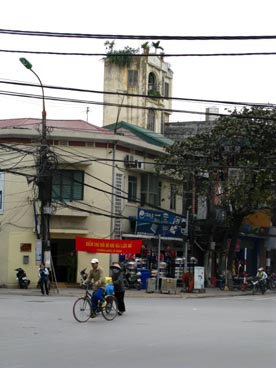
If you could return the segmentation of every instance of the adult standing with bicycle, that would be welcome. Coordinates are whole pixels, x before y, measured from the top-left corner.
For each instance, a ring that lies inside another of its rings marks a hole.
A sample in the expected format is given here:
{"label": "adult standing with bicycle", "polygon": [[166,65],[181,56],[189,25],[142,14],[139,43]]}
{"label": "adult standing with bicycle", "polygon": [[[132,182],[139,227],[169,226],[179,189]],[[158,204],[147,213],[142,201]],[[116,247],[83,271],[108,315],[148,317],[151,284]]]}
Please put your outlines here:
{"label": "adult standing with bicycle", "polygon": [[118,303],[118,315],[122,315],[125,311],[124,294],[125,296],[124,279],[123,281],[124,277],[121,267],[118,263],[113,263],[110,268],[112,272],[111,276],[112,278],[112,282],[114,286],[114,293]]}
{"label": "adult standing with bicycle", "polygon": [[99,265],[99,260],[95,258],[94,257],[91,261],[91,265],[92,269],[90,271],[88,275],[88,277],[85,281],[85,283],[89,283],[93,280],[93,291],[91,298],[92,307],[91,314],[91,318],[92,318],[96,317],[96,313],[98,306],[98,302],[100,301],[101,302],[101,306],[102,308],[106,306],[106,301],[104,297],[105,293],[105,286],[106,286],[104,273],[102,268]]}

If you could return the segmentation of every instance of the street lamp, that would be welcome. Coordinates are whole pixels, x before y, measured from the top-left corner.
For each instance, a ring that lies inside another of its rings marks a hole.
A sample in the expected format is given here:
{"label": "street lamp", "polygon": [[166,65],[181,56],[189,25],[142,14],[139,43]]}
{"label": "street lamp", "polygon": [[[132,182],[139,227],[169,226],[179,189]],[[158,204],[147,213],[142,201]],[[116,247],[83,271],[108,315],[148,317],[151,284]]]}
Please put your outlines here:
{"label": "street lamp", "polygon": [[41,144],[39,152],[38,169],[38,176],[37,185],[39,189],[39,198],[41,203],[40,212],[41,219],[40,220],[40,228],[41,252],[41,260],[44,264],[44,253],[47,248],[49,248],[49,223],[51,200],[51,179],[49,169],[50,171],[50,163],[48,157],[47,135],[46,130],[46,116],[45,103],[44,90],[43,85],[39,77],[32,68],[32,64],[25,58],[19,58],[20,62],[36,76],[40,84],[42,91],[42,101],[43,105],[42,114],[42,123]]}

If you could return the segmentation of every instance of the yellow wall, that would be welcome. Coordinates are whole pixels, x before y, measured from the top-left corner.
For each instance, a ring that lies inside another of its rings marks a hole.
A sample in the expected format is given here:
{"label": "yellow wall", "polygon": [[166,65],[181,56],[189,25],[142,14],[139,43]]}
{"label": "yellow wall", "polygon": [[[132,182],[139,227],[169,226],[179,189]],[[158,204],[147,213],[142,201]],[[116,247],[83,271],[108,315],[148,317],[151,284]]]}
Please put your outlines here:
{"label": "yellow wall", "polygon": [[[35,200],[39,213],[39,206],[37,188],[35,184],[27,182],[26,177],[5,173],[4,178],[5,182],[4,195],[4,210],[0,217],[0,286],[5,285],[13,287],[17,287],[15,268],[22,267],[31,281],[31,287],[36,287],[38,277],[37,273],[38,269],[35,259],[36,235],[34,229],[34,215],[33,204]],[[112,145],[108,147],[95,147],[91,137],[92,142],[88,145],[84,146],[54,145],[50,147],[59,157],[59,167],[86,170],[85,181],[84,200],[70,203],[86,210],[110,214],[111,209],[112,175],[112,161],[104,161],[104,159],[111,160],[113,156]],[[111,238],[111,229],[110,218],[87,212],[82,212],[55,205],[50,227],[52,239],[74,239],[76,235],[90,237]],[[141,148],[141,142],[127,137],[119,137],[125,145],[137,160],[152,162],[152,158],[148,159],[148,153],[159,155],[162,149],[142,142]],[[122,189],[122,196],[127,197],[128,187],[128,175],[136,175],[138,179],[138,196],[140,196],[140,177],[144,170],[131,170],[124,166],[124,161],[127,151],[116,150],[116,164],[115,173],[123,174]],[[90,260],[95,255],[79,251],[77,276],[79,277],[79,271],[84,268],[90,269]],[[129,203],[126,199],[122,198],[121,209],[124,216],[136,216],[138,204]],[[87,133],[63,131],[59,133],[53,132],[51,136],[60,134],[60,139],[69,141],[73,139],[78,139],[83,134],[83,140],[87,139]],[[162,179],[162,207],[169,210],[169,188],[170,179]],[[107,276],[109,275],[110,255],[97,254],[101,265],[104,269]],[[18,162],[18,154],[6,153],[1,159],[8,161],[10,166]],[[21,158],[20,165],[32,167],[36,158],[32,155]],[[31,243],[31,252],[20,252],[20,243]],[[122,220],[121,225],[122,232],[129,233],[130,225],[128,220]],[[79,163],[80,156],[90,158],[91,162]],[[181,200],[178,196],[176,212],[181,213]],[[146,166],[146,172],[154,172],[154,167],[151,163]],[[101,134],[100,138],[104,144],[110,135]],[[29,264],[23,264],[23,255],[29,256]],[[36,176],[35,167],[28,170],[28,174]],[[112,262],[118,259],[117,255],[112,255]],[[142,149],[144,153],[137,153],[137,149]],[[103,161],[93,160],[100,157]],[[30,149],[30,145],[21,147]],[[99,191],[92,187],[99,187]]]}

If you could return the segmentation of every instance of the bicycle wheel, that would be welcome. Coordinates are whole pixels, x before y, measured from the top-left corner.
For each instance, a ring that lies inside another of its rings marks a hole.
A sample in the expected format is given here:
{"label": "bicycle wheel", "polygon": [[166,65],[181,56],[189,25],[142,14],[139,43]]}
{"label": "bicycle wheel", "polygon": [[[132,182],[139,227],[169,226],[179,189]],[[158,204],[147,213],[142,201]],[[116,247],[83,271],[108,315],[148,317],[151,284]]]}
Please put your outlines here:
{"label": "bicycle wheel", "polygon": [[89,299],[85,297],[81,297],[76,300],[73,306],[73,315],[75,319],[79,322],[85,322],[90,318],[91,312],[91,303]]}
{"label": "bicycle wheel", "polygon": [[142,285],[140,281],[136,281],[134,285],[135,289],[137,290],[141,290],[142,289]]}
{"label": "bicycle wheel", "polygon": [[107,304],[101,311],[102,314],[105,319],[109,321],[113,320],[117,315],[118,313],[117,303],[117,299],[113,295],[109,295],[105,297]]}

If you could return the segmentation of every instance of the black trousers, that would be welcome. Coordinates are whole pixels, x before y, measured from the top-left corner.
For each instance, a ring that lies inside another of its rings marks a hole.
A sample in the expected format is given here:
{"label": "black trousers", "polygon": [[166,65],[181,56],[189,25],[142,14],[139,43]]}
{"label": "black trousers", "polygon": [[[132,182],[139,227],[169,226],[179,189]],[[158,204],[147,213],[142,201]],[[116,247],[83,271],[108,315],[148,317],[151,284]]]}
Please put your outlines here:
{"label": "black trousers", "polygon": [[117,300],[118,304],[118,308],[119,312],[125,312],[126,308],[125,310],[125,306],[124,299],[125,291],[117,292],[115,290],[114,294]]}
{"label": "black trousers", "polygon": [[46,292],[47,296],[49,294],[48,285],[48,280],[40,280],[40,286],[42,295],[44,295]]}

